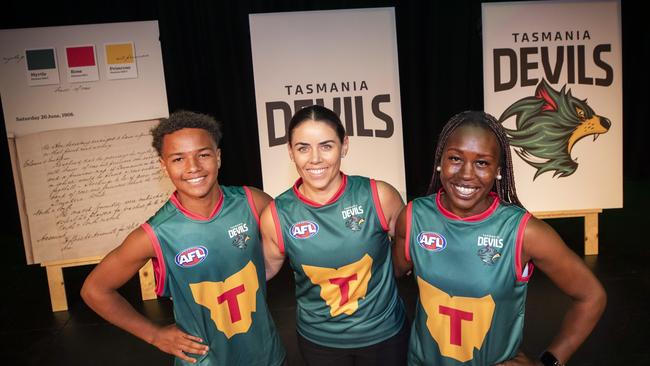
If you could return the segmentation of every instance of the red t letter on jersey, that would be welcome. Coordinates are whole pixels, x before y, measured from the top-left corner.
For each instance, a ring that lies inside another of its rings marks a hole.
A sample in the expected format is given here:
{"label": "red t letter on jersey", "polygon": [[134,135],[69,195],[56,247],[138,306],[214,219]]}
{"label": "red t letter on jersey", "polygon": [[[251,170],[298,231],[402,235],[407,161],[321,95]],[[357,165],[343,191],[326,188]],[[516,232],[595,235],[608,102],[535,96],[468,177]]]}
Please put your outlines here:
{"label": "red t letter on jersey", "polygon": [[223,293],[219,296],[217,298],[219,304],[224,303],[222,302],[227,301],[231,322],[234,323],[241,320],[241,316],[237,299],[237,296],[245,291],[244,283]]}
{"label": "red t letter on jersey", "polygon": [[473,320],[473,313],[447,307],[440,305],[439,308],[439,313],[441,314],[450,316],[450,340],[451,344],[457,345],[461,346],[461,324],[462,320],[471,321]]}
{"label": "red t letter on jersey", "polygon": [[329,283],[339,286],[341,294],[340,306],[341,306],[347,303],[349,299],[349,282],[357,279],[357,273],[354,274],[347,277],[329,279]]}

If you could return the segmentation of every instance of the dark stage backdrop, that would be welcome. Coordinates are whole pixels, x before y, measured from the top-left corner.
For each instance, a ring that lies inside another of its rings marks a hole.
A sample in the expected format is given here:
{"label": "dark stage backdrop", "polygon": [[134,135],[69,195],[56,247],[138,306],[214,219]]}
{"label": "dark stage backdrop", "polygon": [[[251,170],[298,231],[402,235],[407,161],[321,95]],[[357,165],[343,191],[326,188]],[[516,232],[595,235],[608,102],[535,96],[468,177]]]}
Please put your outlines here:
{"label": "dark stage backdrop", "polygon": [[[424,194],[431,173],[434,148],[440,129],[450,116],[465,109],[483,109],[481,14],[481,0],[450,1],[445,3],[430,1],[361,1],[325,0],[319,1],[291,0],[225,1],[156,1],[102,2],[74,1],[46,2],[39,5],[21,0],[5,0],[0,7],[0,29],[153,20],[159,21],[166,85],[170,111],[186,109],[212,114],[224,123],[223,166],[220,172],[220,183],[228,185],[246,184],[261,187],[262,181],[260,167],[248,14],[255,13],[395,6],[398,44],[406,177],[409,198]],[[640,2],[622,0],[624,104],[624,174],[626,179],[646,180],[650,177],[649,154],[647,149],[649,90],[650,33],[646,27],[647,18]],[[0,124],[0,198],[3,204],[4,235],[20,237],[20,227],[3,120]],[[10,262],[17,266],[24,262],[21,248],[11,248]],[[309,50],[297,51],[294,56],[309,62]],[[327,27],[327,24],[313,24],[314,27]]]}

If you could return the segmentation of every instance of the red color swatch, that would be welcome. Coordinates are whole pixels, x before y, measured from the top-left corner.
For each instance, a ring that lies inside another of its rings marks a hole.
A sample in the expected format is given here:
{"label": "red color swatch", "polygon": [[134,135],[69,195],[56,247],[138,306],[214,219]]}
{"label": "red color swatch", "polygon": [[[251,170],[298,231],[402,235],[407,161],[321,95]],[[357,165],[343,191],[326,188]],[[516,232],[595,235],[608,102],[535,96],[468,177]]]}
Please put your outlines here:
{"label": "red color swatch", "polygon": [[94,48],[91,46],[83,46],[79,47],[72,47],[66,48],[68,67],[80,67],[93,66],[95,65],[94,52]]}

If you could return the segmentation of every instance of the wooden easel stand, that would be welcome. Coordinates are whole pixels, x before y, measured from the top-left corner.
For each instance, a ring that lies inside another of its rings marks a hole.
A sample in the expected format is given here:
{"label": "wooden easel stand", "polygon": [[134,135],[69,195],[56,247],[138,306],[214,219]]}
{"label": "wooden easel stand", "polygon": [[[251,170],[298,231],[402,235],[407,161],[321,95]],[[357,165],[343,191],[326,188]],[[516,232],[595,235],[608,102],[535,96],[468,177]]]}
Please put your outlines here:
{"label": "wooden easel stand", "polygon": [[534,216],[540,219],[566,218],[573,217],[584,217],[584,255],[598,255],[598,214],[602,213],[602,209],[592,209],[590,210],[558,211],[550,211],[533,213]]}
{"label": "wooden easel stand", "polygon": [[[97,264],[101,261],[102,257],[90,257],[71,260],[66,260],[41,263],[41,266],[46,267],[51,304],[53,312],[68,310],[67,298],[65,288],[65,282],[63,276],[63,268],[70,267],[93,264]],[[142,300],[150,300],[156,298],[155,289],[155,282],[153,266],[150,259],[139,271],[139,275],[141,287]]]}

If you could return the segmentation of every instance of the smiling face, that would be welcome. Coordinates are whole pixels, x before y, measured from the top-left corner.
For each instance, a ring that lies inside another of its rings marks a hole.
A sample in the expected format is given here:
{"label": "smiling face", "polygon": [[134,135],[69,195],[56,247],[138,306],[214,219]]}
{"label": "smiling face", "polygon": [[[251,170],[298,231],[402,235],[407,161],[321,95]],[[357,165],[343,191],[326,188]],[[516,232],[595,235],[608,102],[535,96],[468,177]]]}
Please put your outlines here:
{"label": "smiling face", "polygon": [[466,217],[482,213],[491,205],[492,199],[488,196],[494,184],[496,177],[499,173],[500,151],[498,142],[496,137],[490,130],[470,125],[461,125],[449,136],[441,157],[440,181],[446,193],[441,198],[441,202],[446,209],[461,217]]}
{"label": "smiling face", "polygon": [[215,202],[218,197],[218,170],[220,166],[220,150],[211,136],[206,130],[199,128],[184,128],[163,136],[160,162],[163,169],[167,174],[176,188],[179,200],[186,207],[197,201]]}
{"label": "smiling face", "polygon": [[295,163],[297,171],[303,181],[301,188],[303,194],[312,199],[317,199],[321,197],[331,197],[337,190],[341,183],[340,167],[342,158],[348,151],[348,140],[347,136],[341,141],[334,129],[326,123],[312,120],[306,120],[298,125],[293,129],[289,146],[289,153],[291,160]]}

